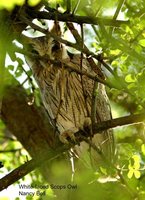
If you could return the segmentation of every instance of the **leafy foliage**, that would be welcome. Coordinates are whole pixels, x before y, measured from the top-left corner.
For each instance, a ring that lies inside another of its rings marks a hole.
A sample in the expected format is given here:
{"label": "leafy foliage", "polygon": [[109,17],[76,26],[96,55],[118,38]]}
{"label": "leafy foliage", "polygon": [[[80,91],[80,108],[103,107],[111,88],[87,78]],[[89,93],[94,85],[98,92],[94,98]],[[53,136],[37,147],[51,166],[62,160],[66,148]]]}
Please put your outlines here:
{"label": "leafy foliage", "polygon": [[[9,10],[12,10],[16,5],[21,6],[25,3],[25,0],[8,0],[6,4],[6,2],[2,0],[1,2],[0,0],[0,9],[5,8]],[[41,0],[29,0],[28,2],[30,6],[34,6],[38,4],[40,1]]]}

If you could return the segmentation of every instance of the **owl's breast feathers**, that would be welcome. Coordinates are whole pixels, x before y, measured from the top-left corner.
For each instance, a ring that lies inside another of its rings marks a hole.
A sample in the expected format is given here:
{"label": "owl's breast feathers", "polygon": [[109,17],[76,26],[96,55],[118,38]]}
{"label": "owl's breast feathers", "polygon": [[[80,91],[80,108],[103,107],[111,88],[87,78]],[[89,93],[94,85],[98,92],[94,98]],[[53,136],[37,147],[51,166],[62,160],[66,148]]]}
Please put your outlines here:
{"label": "owl's breast feathers", "polygon": [[[45,67],[39,66],[41,69],[37,70],[34,75],[39,85],[44,104],[49,114],[51,119],[56,119],[56,124],[59,131],[61,132],[71,128],[72,127],[79,127],[79,123],[85,118],[90,115],[91,107],[91,100],[93,84],[93,81],[88,78],[87,76],[83,76],[83,78],[81,81],[81,76],[75,72],[69,71],[63,67],[62,63],[60,67],[52,64],[46,63]],[[74,67],[80,69],[80,56],[78,55],[73,57],[73,59],[68,58],[62,61],[67,63],[65,64],[70,64]],[[84,59],[83,66],[85,66],[85,70],[91,70],[86,67],[86,62]],[[37,67],[33,66],[33,70]],[[38,67],[38,62],[37,65]]]}
{"label": "owl's breast feathers", "polygon": [[[76,128],[80,127],[80,124],[84,121],[86,117],[91,117],[91,109],[94,81],[85,75],[78,75],[75,71],[71,71],[67,69],[63,66],[63,63],[69,64],[75,68],[80,70],[80,55],[76,55],[70,56],[67,52],[62,46],[57,43],[55,43],[47,48],[43,43],[45,41],[39,41],[40,45],[36,43],[35,46],[38,52],[40,51],[40,48],[42,48],[41,52],[42,58],[34,60],[35,59],[30,58],[31,62],[31,67],[35,78],[39,86],[43,102],[48,113],[50,118],[55,121],[56,126],[59,132],[61,133],[72,128]],[[108,103],[107,97],[104,86],[98,82],[97,102],[96,109],[96,123],[99,119],[99,121],[109,120],[111,118],[110,109]],[[102,134],[96,134],[94,138],[95,138],[95,144],[98,146],[104,146],[103,151],[108,154],[111,154],[113,146],[113,137],[111,131],[106,131]],[[83,58],[82,70],[86,71],[92,74],[95,74],[88,62]],[[42,60],[44,55],[48,55],[49,58],[53,60],[60,60],[59,65],[50,62],[46,59]]]}

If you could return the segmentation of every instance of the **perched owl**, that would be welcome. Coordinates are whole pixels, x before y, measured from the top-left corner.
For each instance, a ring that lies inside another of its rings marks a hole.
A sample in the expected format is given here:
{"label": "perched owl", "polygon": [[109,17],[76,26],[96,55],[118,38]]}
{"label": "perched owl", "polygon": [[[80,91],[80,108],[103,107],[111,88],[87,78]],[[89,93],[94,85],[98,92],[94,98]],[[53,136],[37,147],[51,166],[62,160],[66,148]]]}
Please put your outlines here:
{"label": "perched owl", "polygon": [[[57,41],[56,41],[51,37],[42,36],[44,37],[33,38],[29,38],[29,42],[32,46],[32,52],[37,53],[38,57],[28,56],[26,59],[31,69],[40,89],[42,100],[47,111],[49,115],[51,121],[60,135],[61,140],[65,143],[67,140],[66,138],[68,135],[73,138],[73,133],[76,133],[80,129],[85,129],[87,123],[91,117],[91,109],[93,92],[94,80],[91,80],[88,76],[84,75],[80,75],[76,72],[64,66],[65,63],[75,68],[76,69],[80,69],[81,58],[80,55],[71,54],[67,51],[65,46]],[[98,122],[111,119],[110,109],[104,85],[98,83],[96,95],[97,95],[96,102],[96,122]],[[107,158],[107,159],[111,159],[113,152],[113,136],[111,130],[107,130],[100,134],[96,134],[91,140],[96,146]],[[84,151],[87,152],[92,148],[87,144],[85,142],[81,142],[81,144],[75,148],[79,155],[84,155]],[[91,74],[96,75],[89,64],[86,59],[83,59],[82,70],[86,72]],[[101,159],[99,153],[93,149],[89,153],[91,156],[94,163]],[[51,32],[61,36],[61,32],[58,24],[53,27]],[[60,61],[59,64],[52,61]]]}

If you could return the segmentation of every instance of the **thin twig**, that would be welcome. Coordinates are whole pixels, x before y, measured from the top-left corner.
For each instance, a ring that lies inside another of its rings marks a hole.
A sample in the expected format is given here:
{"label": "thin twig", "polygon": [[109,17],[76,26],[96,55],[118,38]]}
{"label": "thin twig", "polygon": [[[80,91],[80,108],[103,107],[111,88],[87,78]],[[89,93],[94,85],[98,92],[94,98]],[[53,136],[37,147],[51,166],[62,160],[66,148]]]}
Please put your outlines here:
{"label": "thin twig", "polygon": [[96,93],[98,86],[98,82],[96,81],[94,82],[93,91],[92,98],[91,111],[91,115],[92,129],[93,130],[94,125],[96,121],[96,112],[97,102],[97,98],[95,97],[97,97]]}
{"label": "thin twig", "polygon": [[[87,102],[87,98],[86,100],[87,96],[86,91],[84,85],[83,75],[81,73],[81,83],[83,94],[85,101],[86,102],[84,102],[87,113],[87,116],[89,116],[89,111]],[[84,48],[84,35],[83,24],[79,25],[81,26],[81,35],[80,39],[82,39],[80,41],[82,49]],[[84,57],[83,52],[81,52],[80,57],[80,70],[82,73],[83,69],[83,59]]]}
{"label": "thin twig", "polygon": [[118,16],[122,6],[124,4],[125,0],[120,0],[118,4],[117,8],[113,17],[114,20],[116,20]]}
{"label": "thin twig", "polygon": [[[89,78],[93,80],[101,83],[111,88],[113,87],[107,82],[108,81],[102,79],[96,75],[96,76],[91,74],[86,71],[82,70],[81,72],[81,70],[76,68],[74,64],[67,62],[64,60],[53,60],[47,57],[47,60],[53,64],[58,65],[56,66],[61,67],[63,64],[63,68],[64,67],[69,70],[77,73],[81,75],[87,76]],[[36,54],[29,52],[26,51],[22,49],[18,48],[16,50],[17,52],[25,55],[29,57],[29,56],[34,58],[35,59],[42,59],[42,57]],[[46,57],[43,58],[46,59]]]}
{"label": "thin twig", "polygon": [[66,0],[66,13],[71,13],[71,0]]}
{"label": "thin twig", "polygon": [[[84,44],[83,44],[83,48],[82,48],[81,52],[86,54],[87,55],[87,59],[90,64],[90,65],[93,70],[94,71],[95,71],[97,75],[103,79],[104,79],[104,77],[103,73],[96,63],[94,61],[92,57],[94,57],[94,56],[93,56],[90,54],[89,54],[85,52],[89,52],[89,51],[86,45]],[[82,46],[82,45],[80,45],[82,40],[77,30],[75,29],[73,24],[71,23],[67,23],[67,26],[71,32],[75,39],[78,45],[78,46]],[[96,58],[96,55],[95,58],[98,60],[100,57],[98,54]]]}
{"label": "thin twig", "polygon": [[[77,42],[77,44],[70,42],[61,38],[55,34],[48,31],[49,30],[44,29],[33,23],[31,21],[24,17],[21,17],[23,21],[32,27],[33,29],[45,34],[47,38],[48,37],[52,37],[57,41],[66,45],[67,46],[71,47],[85,54],[86,54],[88,62],[90,62],[93,69],[97,71],[97,75],[98,75],[103,78],[104,78],[104,76],[101,70],[102,69],[99,69],[95,63],[92,58],[93,57],[98,61],[100,61],[113,75],[114,73],[113,71],[108,64],[104,62],[100,55],[97,55],[92,52],[88,50],[88,49],[84,44],[84,48],[82,48],[80,44],[81,38],[80,36],[75,29],[72,23],[67,23],[67,25],[72,33],[74,35]],[[26,36],[22,36],[22,38],[27,38]]]}
{"label": "thin twig", "polygon": [[54,155],[56,156],[51,155],[51,157],[48,152],[42,152],[44,153],[40,153],[42,154],[38,156],[37,155],[35,159],[30,159],[32,160],[28,161],[12,171],[8,174],[2,178],[0,180],[0,191],[4,190],[5,189],[9,186],[25,176],[26,175],[32,171],[36,168],[40,167],[43,163],[49,160],[50,162],[60,156],[61,153],[58,153]]}
{"label": "thin twig", "polygon": [[21,148],[17,148],[19,149],[14,149],[4,150],[0,150],[0,153],[14,153],[18,151],[21,151],[23,149]]}

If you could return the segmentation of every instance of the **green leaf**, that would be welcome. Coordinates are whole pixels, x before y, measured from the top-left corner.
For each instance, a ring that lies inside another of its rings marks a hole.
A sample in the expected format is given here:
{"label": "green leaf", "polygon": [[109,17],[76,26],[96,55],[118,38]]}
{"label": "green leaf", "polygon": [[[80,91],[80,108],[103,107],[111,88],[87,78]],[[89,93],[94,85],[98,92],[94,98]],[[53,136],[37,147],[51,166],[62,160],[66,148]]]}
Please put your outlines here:
{"label": "green leaf", "polygon": [[139,44],[144,47],[145,47],[145,39],[141,39],[140,41],[139,39]]}
{"label": "green leaf", "polygon": [[28,72],[27,70],[27,75],[30,77],[32,75],[32,71],[30,69]]}
{"label": "green leaf", "polygon": [[112,55],[116,55],[120,54],[121,51],[118,49],[114,49],[116,50],[110,50],[110,54]]}
{"label": "green leaf", "polygon": [[15,67],[14,65],[8,65],[8,70],[9,70],[13,71]]}
{"label": "green leaf", "polygon": [[138,178],[136,179],[140,178],[141,174],[139,170],[135,170],[134,173],[135,178]]}
{"label": "green leaf", "polygon": [[100,167],[100,171],[105,175],[107,175],[107,171],[106,168],[102,167]]}
{"label": "green leaf", "polygon": [[24,4],[25,0],[10,0],[4,1],[6,0],[1,0],[0,3],[0,8],[5,8],[9,10],[12,10],[16,4],[17,5],[22,6]]}
{"label": "green leaf", "polygon": [[128,173],[127,175],[129,179],[131,179],[133,175],[134,171],[133,168],[131,168]]}
{"label": "green leaf", "polygon": [[132,29],[128,26],[126,26],[126,30],[125,31],[129,34],[133,34],[133,33]]}
{"label": "green leaf", "polygon": [[142,144],[141,149],[141,150],[144,156],[145,154],[145,144]]}
{"label": "green leaf", "polygon": [[15,75],[17,78],[21,76],[23,72],[20,68],[16,70]]}
{"label": "green leaf", "polygon": [[[131,160],[130,159],[130,164],[128,166],[129,171],[127,175],[129,179],[132,178],[132,177],[134,173],[135,178],[138,178],[136,179],[140,178],[141,174],[139,170],[140,168],[140,156],[138,155],[133,155],[131,159],[133,159]],[[131,162],[133,160],[133,163]]]}
{"label": "green leaf", "polygon": [[137,140],[136,138],[135,144],[136,146],[141,147],[142,143],[143,145],[143,140],[139,138]]}
{"label": "green leaf", "polygon": [[35,6],[42,0],[29,0],[28,3],[30,6]]}
{"label": "green leaf", "polygon": [[134,160],[134,167],[135,169],[139,169],[140,167],[140,156],[138,155],[133,155],[132,157]]}
{"label": "green leaf", "polygon": [[135,79],[133,79],[132,74],[128,74],[125,78],[125,81],[129,83],[131,82],[135,82]]}

